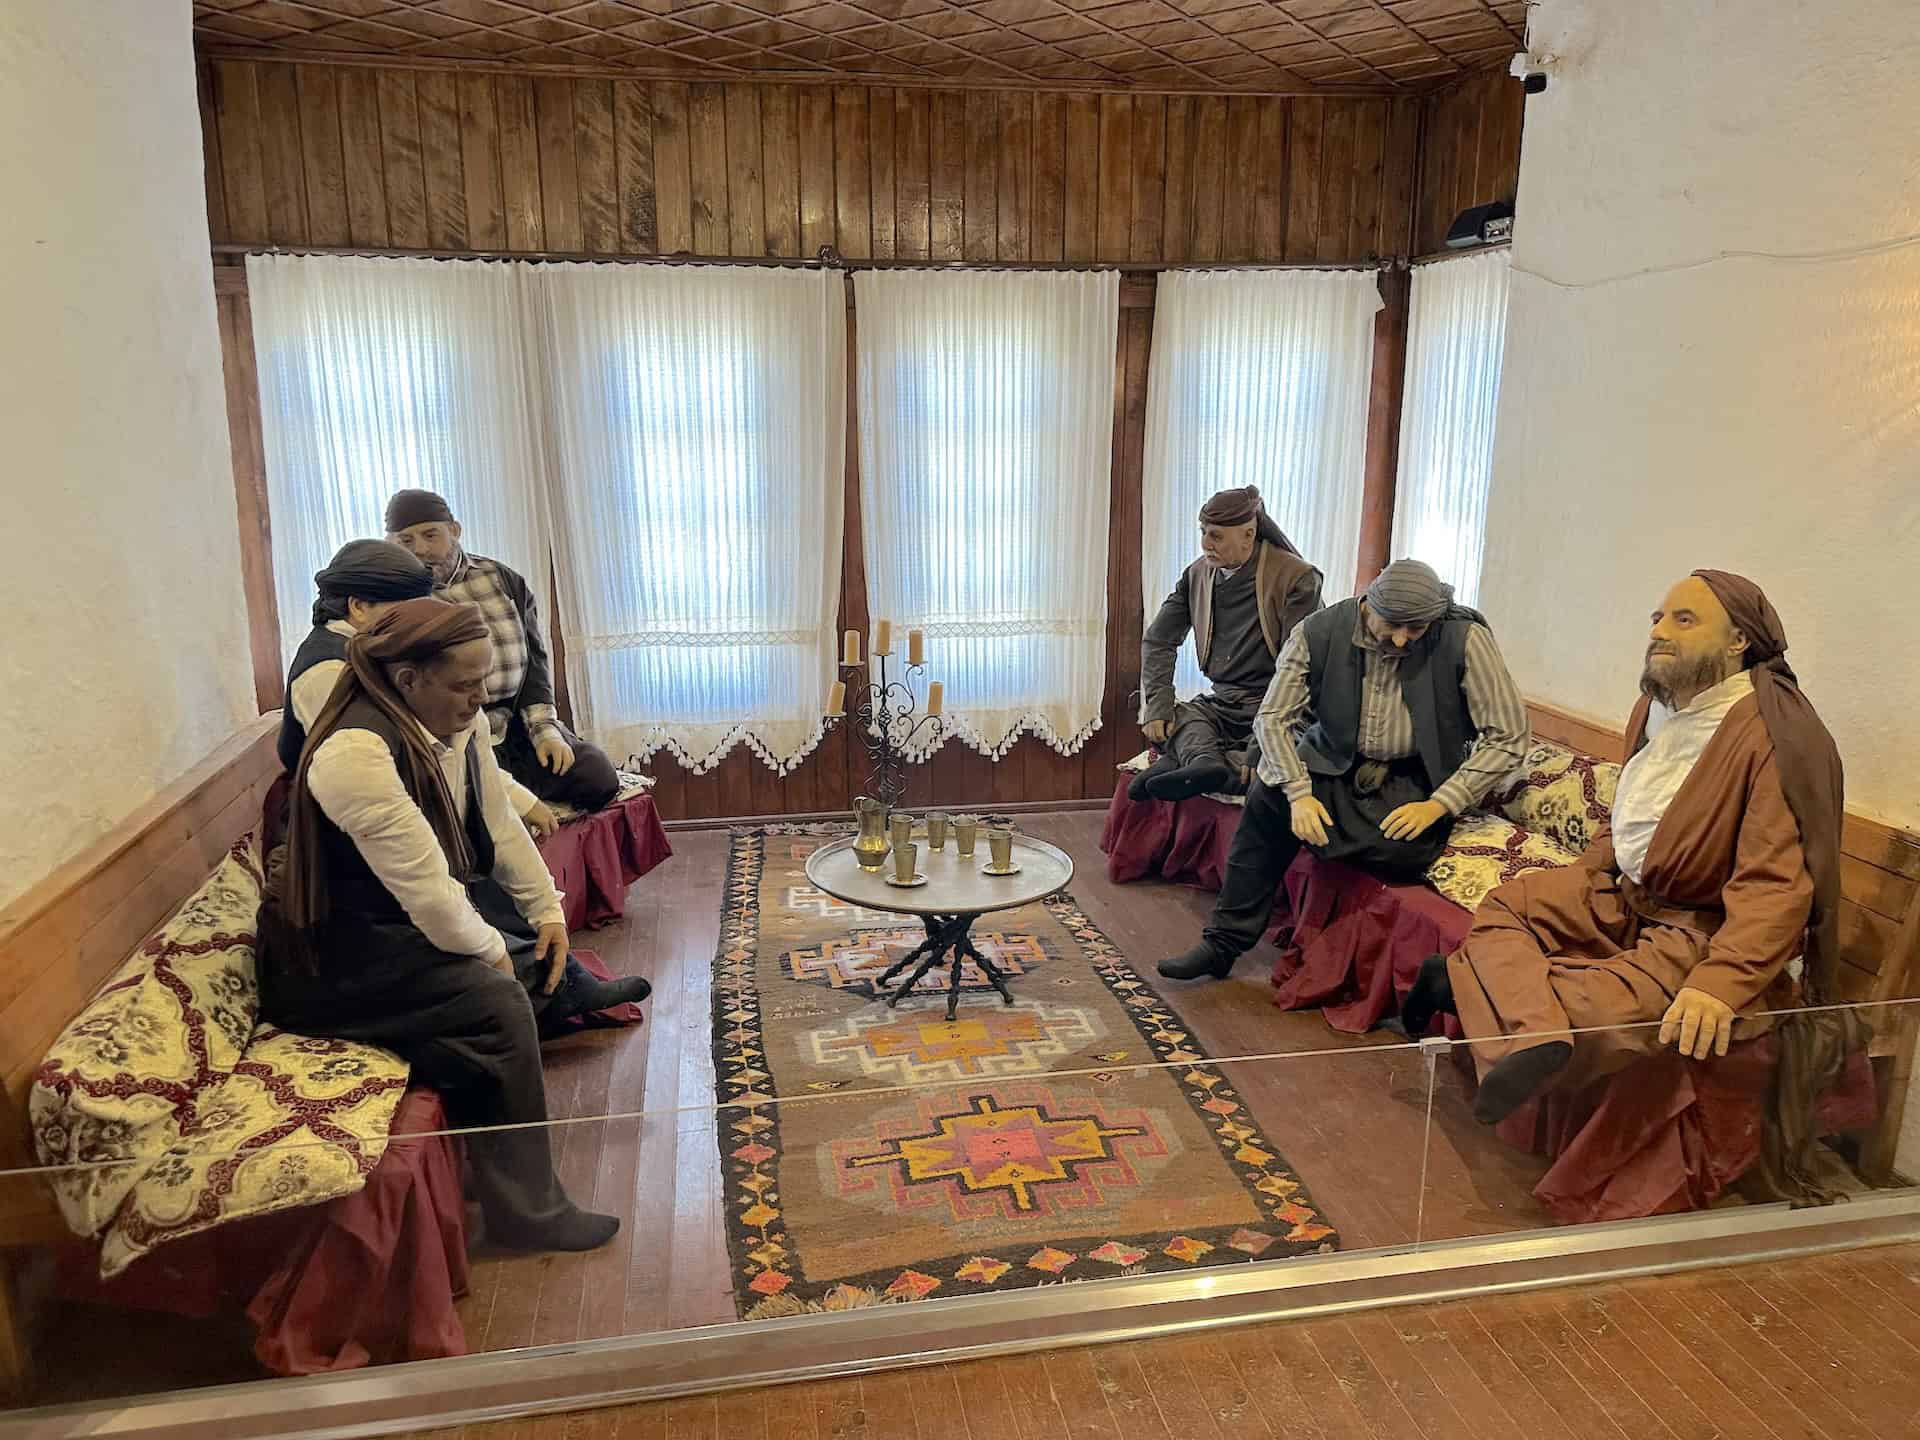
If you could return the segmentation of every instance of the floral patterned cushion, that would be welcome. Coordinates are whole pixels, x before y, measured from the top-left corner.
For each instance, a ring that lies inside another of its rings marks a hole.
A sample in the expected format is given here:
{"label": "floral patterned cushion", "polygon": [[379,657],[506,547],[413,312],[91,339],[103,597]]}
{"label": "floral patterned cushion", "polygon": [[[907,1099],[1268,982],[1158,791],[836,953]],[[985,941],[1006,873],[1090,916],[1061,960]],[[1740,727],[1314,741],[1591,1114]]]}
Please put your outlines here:
{"label": "floral patterned cushion", "polygon": [[28,1107],[38,1156],[47,1166],[67,1166],[51,1182],[64,1218],[77,1235],[103,1236],[102,1271],[113,1274],[157,1243],[222,1221],[331,1198],[360,1188],[383,1140],[409,1073],[404,1061],[372,1047],[288,1036],[257,1024],[254,925],[264,880],[256,841],[251,835],[238,842],[198,892],[127,960],[55,1042],[36,1075]]}
{"label": "floral patterned cushion", "polygon": [[1524,874],[1578,863],[1579,853],[1560,844],[1544,832],[1527,830],[1504,817],[1480,811],[1469,811],[1456,822],[1447,847],[1426,871],[1426,881],[1445,898],[1472,912],[1492,889]]}
{"label": "floral patterned cushion", "polygon": [[1609,817],[1621,766],[1582,756],[1552,742],[1534,742],[1521,768],[1507,786],[1488,798],[1486,809],[1529,831],[1542,835],[1576,857],[1585,851],[1595,832]]}

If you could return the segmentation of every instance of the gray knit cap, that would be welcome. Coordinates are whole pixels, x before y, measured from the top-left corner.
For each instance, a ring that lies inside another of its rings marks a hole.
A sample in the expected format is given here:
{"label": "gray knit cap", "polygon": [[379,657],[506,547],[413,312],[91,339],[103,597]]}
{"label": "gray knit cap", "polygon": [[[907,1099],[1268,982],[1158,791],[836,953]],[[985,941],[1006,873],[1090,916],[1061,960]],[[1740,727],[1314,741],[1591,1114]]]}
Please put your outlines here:
{"label": "gray knit cap", "polygon": [[1453,606],[1454,588],[1442,581],[1431,567],[1420,561],[1408,559],[1394,562],[1381,572],[1364,593],[1369,609],[1389,624],[1430,624],[1443,618]]}

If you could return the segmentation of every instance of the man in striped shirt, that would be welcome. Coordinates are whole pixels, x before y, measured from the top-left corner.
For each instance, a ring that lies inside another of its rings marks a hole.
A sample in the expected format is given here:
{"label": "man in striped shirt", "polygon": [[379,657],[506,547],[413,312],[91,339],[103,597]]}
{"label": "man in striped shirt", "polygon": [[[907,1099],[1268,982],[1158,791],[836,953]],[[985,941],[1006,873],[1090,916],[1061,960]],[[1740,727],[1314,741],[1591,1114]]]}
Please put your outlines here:
{"label": "man in striped shirt", "polygon": [[1362,596],[1344,601],[1303,620],[1288,639],[1255,723],[1262,758],[1231,847],[1225,880],[1200,943],[1158,965],[1161,974],[1172,979],[1224,978],[1267,929],[1278,887],[1299,848],[1397,880],[1418,879],[1445,847],[1454,818],[1483,799],[1523,761],[1530,731],[1525,706],[1482,616],[1453,602],[1453,590],[1422,562],[1403,560],[1387,567]]}

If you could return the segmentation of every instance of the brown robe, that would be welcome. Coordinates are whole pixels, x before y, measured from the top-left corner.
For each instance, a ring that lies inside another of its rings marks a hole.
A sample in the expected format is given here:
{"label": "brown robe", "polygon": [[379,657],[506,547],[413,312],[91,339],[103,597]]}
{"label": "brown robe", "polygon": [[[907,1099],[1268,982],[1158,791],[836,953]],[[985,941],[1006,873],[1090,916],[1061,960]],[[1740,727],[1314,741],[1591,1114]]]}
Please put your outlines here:
{"label": "brown robe", "polygon": [[[1782,792],[1769,733],[1752,695],[1729,711],[1675,796],[1652,837],[1639,886],[1618,873],[1609,827],[1603,827],[1578,865],[1528,875],[1495,889],[1481,905],[1470,933],[1447,964],[1456,1007],[1481,1077],[1505,1055],[1555,1038],[1572,1039],[1575,1054],[1551,1088],[1576,1089],[1660,1048],[1657,1024],[1684,985],[1707,992],[1741,1013],[1759,1009],[1771,986],[1787,987],[1786,965],[1803,950],[1813,890],[1795,818]],[[1769,1021],[1745,1013],[1736,1023],[1735,1038],[1764,1030]],[[1638,1028],[1568,1036],[1563,1032],[1613,1024]],[[1646,706],[1642,701],[1629,733],[1643,734]]]}

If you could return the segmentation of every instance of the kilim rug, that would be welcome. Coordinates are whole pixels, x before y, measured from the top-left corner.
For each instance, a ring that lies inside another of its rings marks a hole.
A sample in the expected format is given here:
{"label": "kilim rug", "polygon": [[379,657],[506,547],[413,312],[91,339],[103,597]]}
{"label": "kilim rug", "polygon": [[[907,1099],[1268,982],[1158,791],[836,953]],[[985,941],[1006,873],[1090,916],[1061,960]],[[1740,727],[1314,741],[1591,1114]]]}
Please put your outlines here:
{"label": "kilim rug", "polygon": [[740,1313],[756,1318],[1335,1250],[1337,1235],[1177,1014],[1126,963],[1114,945],[1065,896],[980,918],[973,939],[1010,975],[1016,1003],[1007,1007],[972,973],[955,1023],[945,1022],[943,984],[889,1009],[875,996],[874,979],[925,932],[913,918],[846,905],[809,886],[803,864],[827,835],[779,828],[734,832],[713,990],[716,1074],[722,1102],[771,1102],[723,1109],[718,1119],[730,1264]]}

